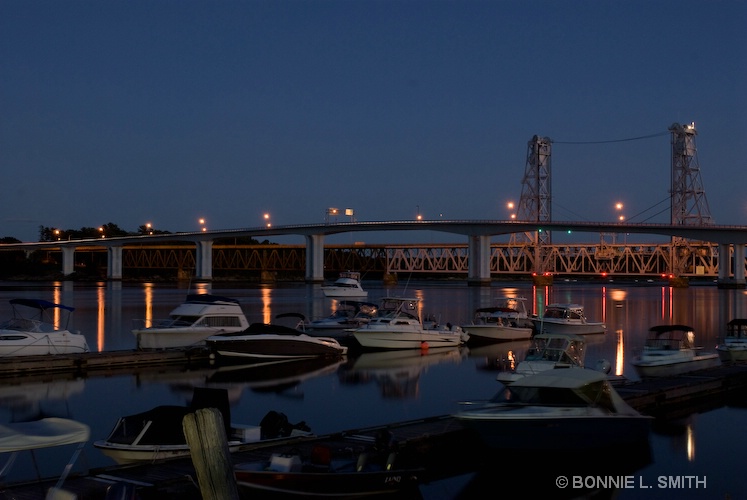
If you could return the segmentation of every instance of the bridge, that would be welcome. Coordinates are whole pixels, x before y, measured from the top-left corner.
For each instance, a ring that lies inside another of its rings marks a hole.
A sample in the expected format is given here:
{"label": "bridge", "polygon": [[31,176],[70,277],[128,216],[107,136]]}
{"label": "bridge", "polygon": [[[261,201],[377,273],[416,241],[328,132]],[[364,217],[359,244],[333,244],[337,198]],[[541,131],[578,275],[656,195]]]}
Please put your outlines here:
{"label": "bridge", "polygon": [[[401,250],[414,245],[389,246],[395,250],[387,260],[386,274],[406,270],[413,272],[438,269],[458,274],[466,267],[468,284],[473,285],[489,285],[493,275],[502,273],[529,274],[559,273],[568,275],[598,273],[607,268],[610,274],[694,276],[716,271],[719,287],[745,287],[745,247],[747,243],[747,226],[698,226],[663,224],[584,222],[530,222],[510,220],[420,220],[408,221],[350,222],[294,225],[237,229],[44,242],[4,244],[0,246],[3,251],[22,250],[28,253],[41,250],[62,252],[62,271],[64,275],[73,275],[75,250],[104,247],[107,252],[107,279],[122,280],[123,250],[155,248],[159,245],[185,243],[194,245],[194,279],[201,281],[212,281],[214,264],[213,247],[215,241],[246,237],[266,239],[275,236],[297,235],[305,238],[305,280],[310,283],[324,282],[325,237],[334,234],[390,231],[431,231],[462,235],[466,239],[462,245],[415,245],[421,249],[414,253]],[[670,238],[671,242],[664,245],[557,245],[543,244],[538,236],[534,241],[504,245],[491,242],[493,236],[533,233],[548,234],[553,232],[610,234],[614,233],[658,235]],[[350,251],[361,249],[351,244]],[[430,265],[423,267],[423,261],[429,261]]]}

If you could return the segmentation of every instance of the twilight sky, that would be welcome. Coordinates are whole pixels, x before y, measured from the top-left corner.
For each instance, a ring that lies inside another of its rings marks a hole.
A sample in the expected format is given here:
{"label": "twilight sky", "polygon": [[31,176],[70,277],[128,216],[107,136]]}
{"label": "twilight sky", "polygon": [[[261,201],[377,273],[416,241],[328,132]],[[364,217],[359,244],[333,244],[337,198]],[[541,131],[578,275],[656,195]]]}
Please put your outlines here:
{"label": "twilight sky", "polygon": [[[634,222],[668,222],[671,175],[669,126],[695,122],[701,179],[716,224],[747,224],[747,3],[742,0],[516,1],[356,0],[352,1],[0,0],[0,160],[4,187],[0,203],[0,235],[36,242],[40,225],[74,230],[112,222],[131,232],[147,222],[171,232],[199,230],[198,218],[205,217],[208,230],[262,226],[265,211],[275,225],[324,222],[327,207],[353,208],[358,221],[413,219],[419,211],[425,219],[507,219],[507,201],[519,202],[529,140],[535,135],[552,138],[552,207],[554,220],[613,221],[617,216],[613,203],[623,201],[625,217]],[[403,235],[355,235],[357,241],[395,242]]]}

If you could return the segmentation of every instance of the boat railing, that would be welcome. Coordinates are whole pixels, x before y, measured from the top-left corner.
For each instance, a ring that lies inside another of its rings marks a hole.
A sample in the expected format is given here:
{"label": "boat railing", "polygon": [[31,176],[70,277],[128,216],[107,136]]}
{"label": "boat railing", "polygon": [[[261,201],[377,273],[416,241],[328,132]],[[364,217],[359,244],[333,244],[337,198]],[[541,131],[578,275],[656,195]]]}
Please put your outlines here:
{"label": "boat railing", "polygon": [[13,318],[0,325],[0,329],[36,333],[41,333],[54,331],[54,327],[41,321],[27,318]]}
{"label": "boat railing", "polygon": [[152,328],[169,328],[190,327],[194,323],[182,320],[177,320],[170,318],[164,318],[160,319],[133,319],[133,326],[135,329]]}

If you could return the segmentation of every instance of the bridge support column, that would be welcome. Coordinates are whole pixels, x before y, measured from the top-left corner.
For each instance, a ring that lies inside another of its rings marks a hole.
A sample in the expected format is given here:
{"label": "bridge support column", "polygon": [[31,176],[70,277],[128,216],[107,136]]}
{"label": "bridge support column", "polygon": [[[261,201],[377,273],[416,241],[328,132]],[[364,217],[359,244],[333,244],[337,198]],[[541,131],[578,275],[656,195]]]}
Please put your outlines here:
{"label": "bridge support column", "polygon": [[62,272],[64,276],[68,276],[74,274],[74,259],[75,247],[61,247],[62,257]]}
{"label": "bridge support column", "polygon": [[468,285],[473,286],[489,286],[491,282],[490,265],[490,236],[482,235],[470,236],[469,241],[468,274]]}
{"label": "bridge support column", "polygon": [[122,280],[122,254],[123,248],[119,246],[108,247],[107,264],[107,278],[110,280]]}
{"label": "bridge support column", "polygon": [[195,275],[196,273],[195,279],[199,281],[212,281],[212,250],[213,240],[208,240],[206,241],[198,241],[196,244]]}
{"label": "bridge support column", "polygon": [[745,245],[734,244],[733,258],[732,260],[729,244],[719,244],[718,278],[717,283],[719,288],[746,288],[745,275]]}
{"label": "bridge support column", "polygon": [[324,234],[306,235],[306,258],[305,281],[308,283],[322,283],[324,280]]}

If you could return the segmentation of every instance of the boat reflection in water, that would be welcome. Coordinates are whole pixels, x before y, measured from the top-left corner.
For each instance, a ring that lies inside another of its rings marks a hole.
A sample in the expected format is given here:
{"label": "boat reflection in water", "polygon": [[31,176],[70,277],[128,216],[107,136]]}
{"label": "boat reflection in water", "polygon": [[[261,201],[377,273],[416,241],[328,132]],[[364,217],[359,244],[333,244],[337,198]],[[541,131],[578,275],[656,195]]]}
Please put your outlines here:
{"label": "boat reflection in water", "polygon": [[487,371],[511,371],[515,370],[517,364],[526,357],[526,353],[532,345],[532,340],[521,340],[519,341],[495,343],[477,346],[470,346],[466,349],[468,357],[476,359],[476,369]]}
{"label": "boat reflection in water", "polygon": [[340,373],[340,377],[343,383],[352,384],[363,384],[374,381],[381,386],[383,398],[402,399],[414,398],[418,395],[420,375],[430,366],[440,363],[459,363],[463,356],[462,349],[458,347],[443,347],[420,350],[407,349],[371,352],[365,352],[348,363]]}

